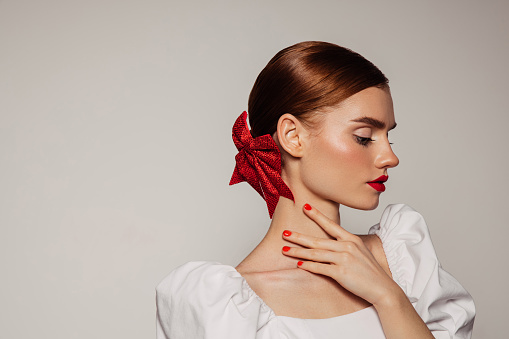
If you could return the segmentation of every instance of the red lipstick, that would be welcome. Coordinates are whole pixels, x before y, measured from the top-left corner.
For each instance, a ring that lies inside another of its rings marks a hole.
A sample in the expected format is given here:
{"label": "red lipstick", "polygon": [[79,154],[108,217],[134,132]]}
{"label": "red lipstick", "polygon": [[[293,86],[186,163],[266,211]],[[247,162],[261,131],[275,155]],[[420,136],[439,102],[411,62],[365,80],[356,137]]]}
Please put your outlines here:
{"label": "red lipstick", "polygon": [[369,185],[379,192],[384,192],[385,190],[385,186],[383,183],[388,180],[388,176],[384,175],[383,175],[378,178],[372,181],[368,182]]}

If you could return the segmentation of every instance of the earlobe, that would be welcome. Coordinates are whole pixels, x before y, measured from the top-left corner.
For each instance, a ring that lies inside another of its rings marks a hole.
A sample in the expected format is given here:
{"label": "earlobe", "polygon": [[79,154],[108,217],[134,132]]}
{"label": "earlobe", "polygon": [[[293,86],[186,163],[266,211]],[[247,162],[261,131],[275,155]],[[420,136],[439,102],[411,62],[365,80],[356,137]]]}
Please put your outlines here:
{"label": "earlobe", "polygon": [[304,129],[302,125],[298,119],[294,116],[288,113],[285,113],[279,118],[277,128],[276,134],[279,143],[282,148],[288,153],[294,157],[302,157],[302,144]]}

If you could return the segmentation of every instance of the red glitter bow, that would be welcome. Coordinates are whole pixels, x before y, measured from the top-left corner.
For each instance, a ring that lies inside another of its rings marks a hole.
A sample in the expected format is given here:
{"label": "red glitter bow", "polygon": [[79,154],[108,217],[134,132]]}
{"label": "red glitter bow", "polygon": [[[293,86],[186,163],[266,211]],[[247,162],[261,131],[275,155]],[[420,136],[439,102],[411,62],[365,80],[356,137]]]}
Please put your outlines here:
{"label": "red glitter bow", "polygon": [[281,177],[281,154],[273,138],[268,134],[257,137],[253,139],[246,122],[247,114],[245,110],[237,119],[233,127],[232,134],[233,140],[239,152],[235,157],[236,165],[232,176],[229,185],[233,185],[246,180],[266,201],[271,219],[279,199],[279,195],[295,201],[292,193]]}

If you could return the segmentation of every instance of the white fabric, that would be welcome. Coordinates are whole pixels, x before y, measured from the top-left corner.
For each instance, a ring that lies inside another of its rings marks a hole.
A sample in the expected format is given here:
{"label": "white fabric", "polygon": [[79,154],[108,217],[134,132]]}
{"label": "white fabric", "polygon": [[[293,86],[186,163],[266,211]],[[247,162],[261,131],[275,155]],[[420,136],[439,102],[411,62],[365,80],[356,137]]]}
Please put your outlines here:
{"label": "white fabric", "polygon": [[395,204],[386,207],[379,223],[370,228],[369,234],[377,234],[381,239],[393,278],[404,291],[418,313],[436,338],[442,339],[457,338],[471,338],[475,314],[475,306],[471,296],[454,277],[442,268],[435,252],[427,226],[422,215],[406,204]]}
{"label": "white fabric", "polygon": [[[342,316],[325,319],[300,319],[276,315],[249,286],[244,278],[233,267],[214,262],[196,261],[179,266],[161,281],[156,290],[157,315],[156,324],[157,339],[266,339],[285,338],[299,339],[358,338],[381,339],[385,338],[377,312],[373,306]],[[393,278],[404,291],[418,313],[436,338],[471,338],[475,314],[475,307],[471,296],[456,279],[441,267],[432,244],[427,225],[420,214],[404,203],[386,206],[379,223],[369,228],[369,234],[377,234],[381,239]]]}

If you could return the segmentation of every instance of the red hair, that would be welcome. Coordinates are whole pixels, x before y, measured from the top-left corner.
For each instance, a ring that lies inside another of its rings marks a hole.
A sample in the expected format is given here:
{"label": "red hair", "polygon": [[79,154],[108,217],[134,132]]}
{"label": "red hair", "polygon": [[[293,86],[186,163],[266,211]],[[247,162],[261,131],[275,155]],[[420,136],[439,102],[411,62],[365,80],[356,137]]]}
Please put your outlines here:
{"label": "red hair", "polygon": [[381,88],[388,87],[388,80],[382,72],[372,63],[359,54],[349,49],[331,43],[316,41],[308,41],[293,45],[282,50],[275,55],[257,77],[249,97],[248,108],[251,133],[254,138],[266,134],[272,135],[277,129],[277,123],[281,115],[290,113],[309,127],[313,126],[313,118],[320,109],[337,105],[347,98],[369,87],[375,86]]}

